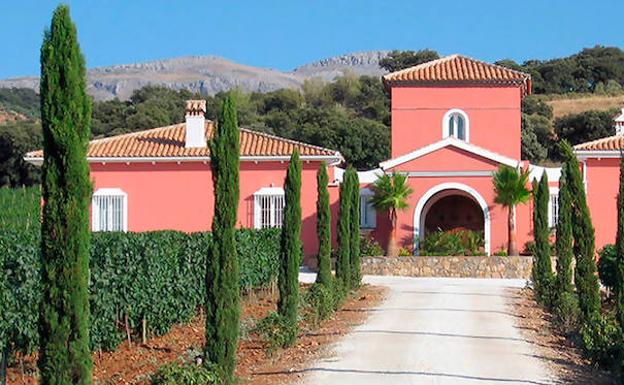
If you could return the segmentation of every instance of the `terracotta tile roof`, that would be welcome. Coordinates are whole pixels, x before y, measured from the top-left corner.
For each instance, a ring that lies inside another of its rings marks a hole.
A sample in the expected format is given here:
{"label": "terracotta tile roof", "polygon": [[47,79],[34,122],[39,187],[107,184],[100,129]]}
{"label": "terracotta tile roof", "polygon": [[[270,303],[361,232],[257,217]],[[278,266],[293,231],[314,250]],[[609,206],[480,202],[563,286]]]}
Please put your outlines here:
{"label": "terracotta tile roof", "polygon": [[383,80],[386,86],[405,83],[410,84],[452,83],[516,85],[523,87],[524,93],[530,93],[530,75],[501,66],[488,63],[460,55],[451,55],[446,57],[431,61],[412,67],[384,75]]}
{"label": "terracotta tile roof", "polygon": [[574,146],[574,151],[617,151],[624,150],[624,136],[619,135],[612,136],[603,138],[592,141],[579,144]]}
{"label": "terracotta tile roof", "polygon": [[[210,155],[209,148],[185,148],[185,123],[179,124],[106,138],[93,140],[89,143],[87,157],[92,158],[156,158],[173,157],[177,158],[192,157],[206,157]],[[242,157],[289,157],[296,147],[299,151],[302,157],[311,156],[318,156],[333,157],[337,159],[342,159],[341,155],[336,151],[267,134],[246,129],[240,129],[240,152]],[[25,158],[35,160],[43,157],[43,150],[27,153]],[[208,138],[212,137],[215,128],[211,121],[206,121],[205,129]]]}

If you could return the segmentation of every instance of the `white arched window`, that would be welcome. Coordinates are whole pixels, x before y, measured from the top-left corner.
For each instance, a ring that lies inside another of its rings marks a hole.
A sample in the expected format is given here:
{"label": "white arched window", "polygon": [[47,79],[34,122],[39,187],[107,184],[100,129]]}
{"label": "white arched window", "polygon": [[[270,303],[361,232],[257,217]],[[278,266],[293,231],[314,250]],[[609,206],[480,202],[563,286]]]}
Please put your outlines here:
{"label": "white arched window", "polygon": [[450,136],[468,142],[469,140],[469,120],[467,115],[464,111],[457,109],[451,109],[444,115],[443,120],[443,139]]}

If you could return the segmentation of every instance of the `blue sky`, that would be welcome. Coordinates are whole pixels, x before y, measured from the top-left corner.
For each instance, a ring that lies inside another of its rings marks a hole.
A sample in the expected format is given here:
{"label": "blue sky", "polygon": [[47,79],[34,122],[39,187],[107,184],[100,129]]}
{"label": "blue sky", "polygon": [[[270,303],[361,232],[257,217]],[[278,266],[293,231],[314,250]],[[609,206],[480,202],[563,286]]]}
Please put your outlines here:
{"label": "blue sky", "polygon": [[[488,61],[510,58],[520,61],[533,58],[543,59],[567,55],[596,44],[624,47],[624,0],[527,0],[521,1],[493,0],[365,1],[317,0],[249,1],[243,0],[195,1],[177,0],[82,0],[67,1],[78,28],[80,42],[89,67],[117,64],[188,55],[218,55],[246,64],[288,70],[311,61],[349,52],[383,49],[410,49],[433,48],[442,54],[461,53]],[[39,73],[39,49],[44,28],[49,24],[51,14],[58,2],[43,0],[0,0],[0,78],[34,75]]]}

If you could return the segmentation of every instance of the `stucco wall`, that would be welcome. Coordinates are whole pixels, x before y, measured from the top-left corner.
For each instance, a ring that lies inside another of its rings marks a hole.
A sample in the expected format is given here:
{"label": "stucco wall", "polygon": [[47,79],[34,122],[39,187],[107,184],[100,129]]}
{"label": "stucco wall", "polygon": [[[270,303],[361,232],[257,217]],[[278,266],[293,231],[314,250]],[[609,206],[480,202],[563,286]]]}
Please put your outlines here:
{"label": "stucco wall", "polygon": [[427,277],[461,277],[484,278],[503,278],[530,279],[533,258],[529,256],[510,257],[484,256],[442,256],[436,257],[430,256],[422,257],[398,257],[394,258],[382,257],[370,257],[362,258],[362,273],[370,275],[385,275]]}
{"label": "stucco wall", "polygon": [[[166,163],[95,163],[91,164],[91,177],[94,181],[94,190],[101,188],[121,188],[128,196],[128,231],[175,230],[189,232],[210,230],[214,209],[212,174],[209,163],[198,162]],[[238,227],[254,227],[253,193],[264,187],[283,187],[288,162],[241,162],[240,171],[240,203],[238,209]],[[319,162],[304,162],[302,173],[302,237],[305,254],[312,254],[317,252],[316,225],[316,203],[317,191],[316,174]],[[331,187],[330,195],[333,211],[337,210],[337,188]],[[330,169],[330,181],[333,177],[333,173]]]}
{"label": "stucco wall", "polygon": [[617,229],[617,199],[619,184],[619,159],[615,158],[603,158],[601,159],[588,159],[586,171],[587,185],[587,200],[596,234],[596,250],[598,251],[607,244],[614,243]]}
{"label": "stucco wall", "polygon": [[392,158],[402,155],[442,139],[442,122],[444,115],[448,110],[456,108],[463,110],[468,116],[470,126],[469,141],[474,144],[514,159],[520,159],[521,93],[519,87],[452,87],[436,86],[434,87],[393,87],[391,92],[392,118]]}

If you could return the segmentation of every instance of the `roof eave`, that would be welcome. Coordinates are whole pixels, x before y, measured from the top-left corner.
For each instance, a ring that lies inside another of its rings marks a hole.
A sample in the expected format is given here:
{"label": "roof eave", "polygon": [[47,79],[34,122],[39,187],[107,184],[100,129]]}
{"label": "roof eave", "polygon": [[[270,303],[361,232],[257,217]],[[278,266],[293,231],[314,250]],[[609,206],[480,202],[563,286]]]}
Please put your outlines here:
{"label": "roof eave", "polygon": [[575,148],[574,152],[578,159],[598,158],[621,158],[623,150],[576,150]]}

